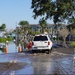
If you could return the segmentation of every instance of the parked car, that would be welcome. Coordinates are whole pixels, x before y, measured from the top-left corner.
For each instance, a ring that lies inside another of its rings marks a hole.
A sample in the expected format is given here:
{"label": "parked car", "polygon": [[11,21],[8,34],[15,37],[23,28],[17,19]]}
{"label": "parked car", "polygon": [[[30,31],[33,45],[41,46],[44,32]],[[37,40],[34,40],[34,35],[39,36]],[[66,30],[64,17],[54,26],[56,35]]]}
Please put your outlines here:
{"label": "parked car", "polygon": [[50,39],[50,37],[46,34],[41,34],[39,35],[35,35],[33,40],[32,43],[32,52],[40,50],[42,51],[43,50],[47,52],[49,54],[51,52],[53,43],[52,42]]}

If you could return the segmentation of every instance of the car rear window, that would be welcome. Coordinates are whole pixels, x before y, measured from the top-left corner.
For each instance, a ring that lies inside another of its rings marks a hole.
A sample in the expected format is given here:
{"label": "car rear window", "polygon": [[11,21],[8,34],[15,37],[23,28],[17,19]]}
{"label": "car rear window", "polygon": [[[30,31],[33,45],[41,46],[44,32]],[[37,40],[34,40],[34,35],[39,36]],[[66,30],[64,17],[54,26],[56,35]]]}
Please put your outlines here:
{"label": "car rear window", "polygon": [[34,39],[34,41],[47,41],[48,40],[47,36],[35,36]]}

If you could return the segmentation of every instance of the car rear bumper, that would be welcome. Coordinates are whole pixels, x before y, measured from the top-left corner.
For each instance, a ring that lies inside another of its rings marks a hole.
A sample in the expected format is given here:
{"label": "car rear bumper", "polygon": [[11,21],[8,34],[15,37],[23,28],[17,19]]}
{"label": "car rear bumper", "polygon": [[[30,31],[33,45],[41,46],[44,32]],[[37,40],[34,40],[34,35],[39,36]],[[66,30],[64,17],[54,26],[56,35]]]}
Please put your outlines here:
{"label": "car rear bumper", "polygon": [[52,49],[48,46],[45,46],[41,47],[32,47],[32,50],[47,50]]}

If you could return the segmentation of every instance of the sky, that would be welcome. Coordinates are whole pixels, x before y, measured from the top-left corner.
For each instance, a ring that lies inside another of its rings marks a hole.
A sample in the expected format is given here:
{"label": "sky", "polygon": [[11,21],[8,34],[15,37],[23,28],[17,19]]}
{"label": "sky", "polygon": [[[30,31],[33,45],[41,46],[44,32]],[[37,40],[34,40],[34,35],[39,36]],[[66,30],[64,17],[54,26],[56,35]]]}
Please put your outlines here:
{"label": "sky", "polygon": [[[6,24],[6,28],[9,29],[15,29],[16,28],[16,24],[17,26],[19,22],[25,20],[23,21],[28,21],[30,25],[31,24],[38,24],[40,18],[37,18],[36,21],[33,17],[32,18],[33,14],[32,10],[34,9],[31,9],[31,1],[33,0],[0,0],[0,26],[5,23]],[[46,21],[50,24],[52,24],[53,23],[51,19],[51,22],[50,20]]]}

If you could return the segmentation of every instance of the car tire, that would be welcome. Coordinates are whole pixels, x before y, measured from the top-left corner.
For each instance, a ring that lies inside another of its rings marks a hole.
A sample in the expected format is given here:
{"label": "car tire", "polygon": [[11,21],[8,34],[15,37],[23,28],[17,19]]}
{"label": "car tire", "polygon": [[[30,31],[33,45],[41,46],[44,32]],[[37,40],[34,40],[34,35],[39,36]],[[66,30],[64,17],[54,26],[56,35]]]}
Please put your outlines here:
{"label": "car tire", "polygon": [[50,52],[50,50],[48,50],[47,49],[46,54],[49,54]]}
{"label": "car tire", "polygon": [[37,51],[36,50],[32,50],[32,53],[37,53]]}
{"label": "car tire", "polygon": [[32,54],[33,53],[36,51],[32,50]]}
{"label": "car tire", "polygon": [[51,50],[52,52],[52,47]]}
{"label": "car tire", "polygon": [[52,49],[51,47],[50,52],[51,54]]}

